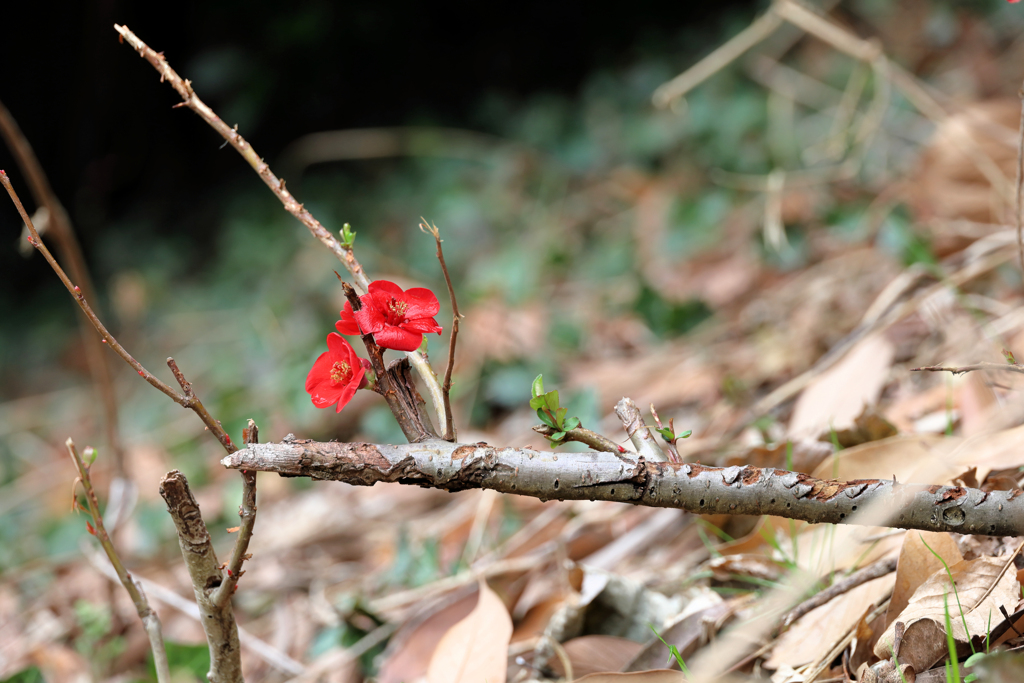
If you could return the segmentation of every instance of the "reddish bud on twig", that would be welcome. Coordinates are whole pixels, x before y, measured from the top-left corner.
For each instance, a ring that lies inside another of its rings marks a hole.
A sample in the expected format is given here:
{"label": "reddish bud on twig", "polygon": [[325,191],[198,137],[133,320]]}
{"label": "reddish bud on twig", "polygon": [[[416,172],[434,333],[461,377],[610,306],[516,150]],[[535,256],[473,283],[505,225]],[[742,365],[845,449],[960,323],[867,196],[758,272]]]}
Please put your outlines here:
{"label": "reddish bud on twig", "polygon": [[94,528],[91,524],[91,523],[87,521],[86,523],[87,529],[90,534],[94,536],[96,535],[96,532]]}

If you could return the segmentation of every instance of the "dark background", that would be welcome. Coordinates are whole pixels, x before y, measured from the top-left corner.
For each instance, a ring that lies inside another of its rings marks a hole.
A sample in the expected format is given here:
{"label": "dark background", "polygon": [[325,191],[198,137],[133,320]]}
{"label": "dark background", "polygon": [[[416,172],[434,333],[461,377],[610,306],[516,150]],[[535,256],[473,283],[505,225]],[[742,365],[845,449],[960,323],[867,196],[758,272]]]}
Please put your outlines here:
{"label": "dark background", "polygon": [[[307,132],[354,127],[412,123],[486,129],[477,113],[484,97],[496,94],[512,100],[544,92],[572,95],[589,73],[629,62],[647,53],[679,55],[679,67],[713,46],[727,24],[741,26],[755,13],[758,3],[741,0],[719,3],[637,1],[603,7],[585,1],[492,3],[219,1],[190,4],[96,1],[38,3],[1,23],[0,36],[7,62],[0,78],[0,95],[34,147],[61,201],[68,209],[90,262],[91,246],[109,223],[139,214],[156,234],[132,236],[143,241],[164,235],[201,240],[218,226],[225,188],[260,180],[194,113],[170,108],[180,99],[128,46],[119,45],[113,23],[124,23],[152,47],[165,53],[170,63],[229,124],[236,124],[260,154],[272,162],[286,144]],[[47,292],[58,295],[60,286],[39,260],[20,257],[14,247],[21,227],[12,206],[0,210],[0,305],[7,314]],[[0,167],[8,170],[24,199],[30,196],[8,151],[0,148]],[[101,290],[105,275],[102,264],[91,263]]]}

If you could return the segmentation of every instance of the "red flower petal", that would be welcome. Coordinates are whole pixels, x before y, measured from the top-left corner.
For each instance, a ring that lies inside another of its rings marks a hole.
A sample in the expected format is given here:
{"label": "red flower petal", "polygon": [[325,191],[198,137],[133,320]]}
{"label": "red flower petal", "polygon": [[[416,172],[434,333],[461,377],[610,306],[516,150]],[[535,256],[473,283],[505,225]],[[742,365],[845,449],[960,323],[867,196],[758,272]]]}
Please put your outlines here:
{"label": "red flower petal", "polygon": [[360,335],[359,328],[355,319],[352,307],[350,302],[345,302],[343,310],[339,312],[340,316],[340,320],[335,323],[336,330],[343,335],[356,336]]}
{"label": "red flower petal", "polygon": [[337,403],[337,413],[349,402],[362,383],[365,373],[365,368],[361,360],[346,340],[336,333],[330,333],[327,338],[328,351],[317,358],[306,379],[306,391],[310,393],[313,404],[319,408],[327,408]]}
{"label": "red flower petal", "polygon": [[425,317],[407,321],[408,322],[400,326],[405,330],[422,334],[427,333],[441,333],[443,328],[439,325],[435,319],[428,317]]}
{"label": "red flower petal", "polygon": [[385,326],[378,332],[374,333],[374,339],[381,348],[390,349],[409,352],[414,351],[419,347],[423,339],[423,334],[406,331],[400,327],[390,326]]}
{"label": "red flower petal", "polygon": [[421,288],[411,288],[404,293],[402,300],[409,305],[405,314],[408,319],[428,317],[432,317],[439,312],[439,303],[437,297],[429,289]]}

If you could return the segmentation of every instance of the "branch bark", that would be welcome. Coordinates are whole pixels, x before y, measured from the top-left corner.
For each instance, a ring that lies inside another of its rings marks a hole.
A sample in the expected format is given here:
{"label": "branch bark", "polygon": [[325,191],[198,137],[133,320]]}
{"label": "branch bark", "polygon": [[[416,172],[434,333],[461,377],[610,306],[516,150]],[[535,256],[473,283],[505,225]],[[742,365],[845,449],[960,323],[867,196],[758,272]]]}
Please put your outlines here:
{"label": "branch bark", "polygon": [[645,424],[641,413],[632,398],[623,397],[615,407],[615,412],[621,421],[636,450],[640,455],[649,460],[665,462],[667,457]]}
{"label": "branch bark", "polygon": [[[606,500],[658,507],[675,508],[701,514],[771,515],[816,523],[885,525],[900,528],[988,535],[1024,535],[1024,498],[1020,490],[988,492],[956,486],[906,485],[890,480],[857,480],[848,482],[816,479],[805,474],[752,466],[719,468],[690,463],[675,464],[605,452],[561,454],[522,448],[499,448],[481,444],[459,444],[436,440],[416,444],[388,445],[291,440],[281,443],[252,445],[223,458],[220,463],[231,469],[251,469],[366,486],[381,482],[410,484],[452,491],[480,488],[536,497],[542,500]],[[869,506],[886,512],[885,520],[856,514]]]}
{"label": "branch bark", "polygon": [[174,521],[183,557],[191,579],[209,649],[211,661],[208,679],[211,683],[242,683],[238,631],[229,600],[222,605],[217,604],[218,589],[223,585],[222,569],[218,561],[205,523],[186,479],[178,470],[166,474],[160,484],[160,492]]}

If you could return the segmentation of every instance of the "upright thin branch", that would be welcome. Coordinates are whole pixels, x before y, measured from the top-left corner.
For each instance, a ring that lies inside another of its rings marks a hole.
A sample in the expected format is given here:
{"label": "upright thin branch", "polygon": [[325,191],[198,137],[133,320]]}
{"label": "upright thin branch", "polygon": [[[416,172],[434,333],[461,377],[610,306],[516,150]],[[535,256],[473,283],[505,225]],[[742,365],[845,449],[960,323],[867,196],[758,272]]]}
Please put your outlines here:
{"label": "upright thin branch", "polygon": [[28,241],[40,252],[78,304],[86,317],[101,336],[101,342],[109,347],[151,385],[180,405],[194,411],[229,454],[237,449],[219,422],[215,420],[192,390],[172,358],[168,358],[168,364],[185,394],[180,394],[171,387],[157,378],[123,348],[106,328],[92,309],[80,287],[74,284],[55,259],[42,240],[5,172],[0,169],[0,183],[6,189],[29,231]]}
{"label": "upright thin branch", "polygon": [[603,500],[685,510],[697,514],[770,515],[816,523],[853,524],[987,535],[1024,535],[1024,497],[1020,490],[991,492],[956,486],[903,484],[892,480],[867,479],[851,481],[821,480],[805,474],[751,466],[709,467],[694,463],[653,462],[642,456],[602,452],[564,453],[437,441],[415,444],[392,445],[295,440],[284,443],[252,445],[220,460],[224,466],[234,469],[254,469],[369,486],[379,482],[408,484],[451,491],[480,488],[550,500]]}
{"label": "upright thin branch", "polygon": [[449,295],[453,313],[452,329],[450,334],[448,359],[442,391],[445,410],[447,420],[445,424],[443,438],[447,441],[454,442],[457,438],[450,401],[451,379],[455,358],[456,344],[459,328],[459,321],[462,316],[459,311],[454,290],[444,257],[440,235],[437,227],[428,223],[425,218],[421,218],[420,229],[431,234],[436,240],[436,255],[443,273]]}
{"label": "upright thin branch", "polygon": [[[221,608],[225,607],[236,590],[238,581],[244,572],[241,568],[244,561],[252,557],[247,551],[255,523],[257,510],[256,499],[256,472],[251,470],[241,470],[243,486],[242,501],[239,510],[240,524],[237,530],[238,535],[232,552],[232,556],[225,570],[226,575],[220,588],[213,597],[214,604]],[[258,428],[253,420],[249,418],[247,428],[244,429],[243,440],[248,445],[259,443]]]}
{"label": "upright thin branch", "polygon": [[[213,128],[244,158],[281,202],[286,210],[308,228],[312,235],[337,257],[351,274],[360,293],[366,293],[370,282],[360,263],[356,260],[351,245],[345,246],[333,235],[286,189],[284,180],[276,177],[265,162],[239,133],[236,126],[232,129],[210,109],[194,92],[190,81],[181,78],[169,65],[162,54],[154,51],[126,27],[115,24],[114,28],[130,45],[161,74],[161,82],[167,81],[184,100],[175,107],[188,107]],[[406,352],[406,357],[421,377],[429,393],[440,424],[448,424],[443,394],[439,380],[424,355],[418,351]]]}
{"label": "upright thin branch", "polygon": [[1021,102],[1021,114],[1019,128],[1019,138],[1017,164],[1015,203],[1015,221],[1017,236],[1019,259],[1021,267],[1022,277],[1024,277],[1024,234],[1022,213],[1024,201],[1024,83],[1018,93]]}
{"label": "upright thin branch", "polygon": [[638,454],[649,460],[663,462],[667,461],[667,457],[645,424],[641,413],[632,398],[623,397],[615,407],[616,414],[622,423]]}
{"label": "upright thin branch", "polygon": [[211,664],[207,678],[212,683],[242,683],[238,630],[229,601],[224,604],[217,604],[224,578],[206,526],[202,518],[200,510],[184,476],[175,470],[165,475],[160,484],[160,494],[164,499],[175,525],[183,558],[189,573],[209,648]]}
{"label": "upright thin branch", "polygon": [[[90,467],[79,454],[71,438],[68,438],[65,445],[79,473],[78,479],[82,484],[85,494],[87,510],[92,520],[89,530],[96,537],[107,556],[121,583],[130,596],[147,634],[154,657],[158,683],[170,683],[170,672],[162,634],[161,623],[157,614],[150,606],[142,588],[125,568],[114,546],[104,525],[97,498],[90,478]],[[94,452],[91,448],[87,448],[85,454],[87,458],[92,459]]]}
{"label": "upright thin branch", "polygon": [[[67,212],[55,194],[42,167],[29,142],[6,107],[0,101],[0,133],[13,154],[27,181],[36,205],[46,209],[48,217],[48,231],[55,243],[58,252],[87,298],[94,299],[94,290],[81,248]],[[90,370],[96,385],[104,412],[107,442],[114,456],[114,469],[118,476],[125,476],[124,448],[120,436],[117,401],[111,369],[99,339],[92,333],[88,319],[81,315],[79,321]]]}

